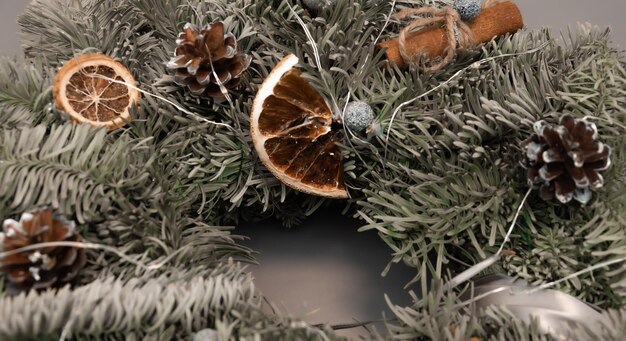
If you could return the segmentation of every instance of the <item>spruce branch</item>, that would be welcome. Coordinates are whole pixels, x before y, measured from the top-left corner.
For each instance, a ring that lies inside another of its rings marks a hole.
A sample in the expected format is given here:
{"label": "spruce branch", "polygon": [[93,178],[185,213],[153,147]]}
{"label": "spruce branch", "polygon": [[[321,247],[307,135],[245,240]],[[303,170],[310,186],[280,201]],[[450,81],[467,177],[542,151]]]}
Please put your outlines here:
{"label": "spruce branch", "polygon": [[31,58],[43,56],[51,66],[57,66],[70,59],[76,54],[95,49],[116,58],[123,59],[126,64],[132,64],[131,69],[139,68],[149,57],[153,50],[159,48],[159,43],[150,32],[143,32],[145,24],[138,16],[136,10],[125,1],[115,0],[110,1],[88,0],[34,0],[27,8],[24,14],[18,18],[18,23],[22,29],[23,37],[23,46],[25,55]]}
{"label": "spruce branch", "polygon": [[[77,337],[86,336],[113,339],[111,336],[127,333],[133,333],[144,336],[161,334],[171,327],[178,326],[175,335],[187,335],[211,325],[217,320],[229,316],[233,321],[237,321],[237,310],[242,315],[258,302],[249,276],[242,276],[242,267],[232,264],[228,268],[222,267],[204,276],[193,276],[182,271],[154,278],[147,277],[121,280],[110,277],[99,279],[87,285],[72,289],[66,287],[59,290],[2,298],[3,321],[0,333],[3,337],[62,335],[66,337]],[[38,323],[34,320],[26,318],[34,308],[46,323]]]}
{"label": "spruce branch", "polygon": [[[529,30],[495,40],[474,51],[460,53],[455,63],[433,75],[380,67],[383,55],[374,47],[377,40],[396,36],[401,23],[383,24],[392,10],[423,5],[442,5],[437,1],[397,1],[395,6],[375,0],[338,0],[315,17],[309,17],[296,1],[276,0],[110,0],[35,0],[20,19],[27,61],[2,61],[0,67],[0,152],[0,215],[9,218],[34,205],[48,204],[86,224],[79,226],[88,241],[118,248],[138,261],[153,264],[172,256],[158,272],[146,273],[112,255],[92,251],[79,288],[23,299],[21,305],[50,303],[54,307],[72,309],[90,305],[76,298],[86,291],[111,289],[143,298],[154,313],[122,305],[114,294],[101,299],[115,308],[115,328],[104,330],[107,320],[100,314],[92,329],[75,316],[69,326],[75,339],[186,338],[202,328],[214,328],[222,338],[334,339],[334,333],[291,319],[265,313],[246,293],[251,286],[243,271],[225,259],[250,260],[251,251],[237,244],[241,238],[223,224],[274,216],[294,225],[328,201],[301,195],[281,184],[258,160],[250,138],[248,118],[256,91],[279,59],[288,53],[295,53],[307,79],[326,98],[338,116],[347,99],[367,101],[376,111],[376,123],[390,132],[390,138],[349,135],[343,142],[347,184],[353,196],[346,210],[365,221],[362,230],[376,230],[393,253],[393,262],[405,262],[418,269],[415,281],[424,283],[427,273],[441,279],[445,271],[456,273],[492,254],[500,244],[517,205],[527,186],[521,167],[519,143],[528,136],[535,120],[555,121],[564,111],[595,122],[602,140],[613,147],[612,166],[606,173],[607,184],[587,207],[558,206],[531,195],[514,230],[509,246],[514,253],[488,271],[507,272],[537,283],[555,280],[585,268],[588,264],[613,260],[624,256],[626,141],[623,128],[626,123],[625,68],[619,52],[609,45],[609,32],[585,24],[574,28],[559,42],[549,30]],[[96,50],[118,58],[134,73],[141,89],[159,97],[145,96],[125,130],[111,133],[60,122],[47,108],[51,101],[49,86],[53,69],[77,53]],[[185,23],[204,24],[221,19],[254,60],[232,103],[217,103],[191,97],[175,85],[164,65],[173,53],[176,36]],[[465,339],[477,335],[494,339],[545,338],[532,328],[500,310],[472,316],[452,307],[456,297],[433,288],[415,307],[391,307],[401,322],[389,328],[392,339]],[[624,266],[614,266],[561,283],[559,289],[601,306],[623,309],[626,298]],[[26,331],[58,338],[65,324],[61,322],[48,332],[18,309],[7,333]],[[391,115],[400,104],[434,88],[455,73],[482,58],[519,53],[542,47],[535,52],[495,59],[472,68],[425,97],[402,108],[392,124]],[[201,307],[193,304],[204,299],[219,271],[227,273],[233,296]],[[590,340],[620,336],[623,311],[609,311],[615,324],[600,335],[578,330]],[[197,282],[200,293],[192,298],[178,289]],[[56,315],[42,306],[47,321],[66,321]],[[122,325],[128,315],[137,318],[137,325]],[[167,298],[154,295],[153,288],[167,292]],[[452,322],[458,331],[453,338],[449,328]],[[165,309],[173,302],[182,310]],[[161,325],[151,318],[165,319]]]}
{"label": "spruce branch", "polygon": [[35,125],[42,123],[54,122],[57,118],[50,111],[48,106],[51,100],[50,69],[45,65],[45,61],[39,58],[30,61],[4,58],[0,62],[0,109],[4,112],[0,118],[5,123],[0,129],[5,129],[29,123]]}
{"label": "spruce branch", "polygon": [[126,138],[120,138],[111,144],[107,143],[106,131],[93,129],[87,126],[69,123],[61,126],[52,126],[49,130],[44,126],[1,131],[0,143],[3,147],[0,151],[0,185],[3,189],[1,196],[12,200],[11,209],[18,211],[24,211],[39,205],[50,205],[66,214],[75,213],[80,222],[96,219],[102,212],[106,212],[117,196],[117,191],[144,187],[150,188],[143,166],[129,166],[129,162],[133,162],[131,141]]}

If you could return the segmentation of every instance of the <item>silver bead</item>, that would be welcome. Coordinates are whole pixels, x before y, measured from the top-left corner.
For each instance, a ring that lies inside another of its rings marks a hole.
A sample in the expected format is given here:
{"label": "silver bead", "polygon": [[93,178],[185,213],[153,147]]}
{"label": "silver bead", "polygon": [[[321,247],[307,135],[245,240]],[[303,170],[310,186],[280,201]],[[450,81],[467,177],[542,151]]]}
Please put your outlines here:
{"label": "silver bead", "polygon": [[354,102],[350,102],[346,107],[344,114],[343,120],[344,124],[350,129],[357,132],[361,132],[367,128],[371,125],[374,118],[374,112],[369,104],[361,101],[356,101]]}
{"label": "silver bead", "polygon": [[463,21],[468,21],[473,19],[479,15],[482,9],[482,0],[455,0],[454,4],[454,8],[456,9],[460,16]]}

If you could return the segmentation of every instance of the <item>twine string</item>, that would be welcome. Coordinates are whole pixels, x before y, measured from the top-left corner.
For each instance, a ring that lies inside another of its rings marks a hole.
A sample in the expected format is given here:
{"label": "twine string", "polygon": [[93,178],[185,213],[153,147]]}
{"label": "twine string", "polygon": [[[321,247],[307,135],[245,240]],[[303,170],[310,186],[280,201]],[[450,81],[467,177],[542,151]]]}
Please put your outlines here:
{"label": "twine string", "polygon": [[[402,10],[394,15],[394,19],[399,20],[403,20],[412,17],[416,18],[401,30],[399,37],[399,51],[402,58],[409,64],[415,64],[418,62],[419,54],[410,54],[407,50],[408,43],[407,40],[410,33],[430,26],[443,28],[446,36],[448,45],[445,50],[443,58],[428,67],[423,68],[426,71],[436,71],[440,69],[451,62],[454,58],[458,49],[467,49],[475,47],[477,43],[472,31],[465,21],[462,20],[457,10],[450,6],[446,6],[441,8],[433,7],[410,8]],[[482,6],[484,8],[490,7],[507,0],[485,0]]]}
{"label": "twine string", "polygon": [[424,69],[427,71],[435,71],[450,63],[455,56],[457,49],[462,48],[466,49],[474,47],[476,43],[471,30],[467,24],[461,20],[459,13],[452,7],[447,6],[442,8],[431,7],[413,8],[405,9],[395,14],[394,19],[401,20],[411,17],[418,17],[401,30],[399,37],[399,50],[402,57],[408,64],[415,64],[418,60],[419,55],[413,54],[409,54],[407,50],[407,36],[419,28],[423,28],[428,26],[441,27],[444,29],[448,43],[443,58],[437,62]]}

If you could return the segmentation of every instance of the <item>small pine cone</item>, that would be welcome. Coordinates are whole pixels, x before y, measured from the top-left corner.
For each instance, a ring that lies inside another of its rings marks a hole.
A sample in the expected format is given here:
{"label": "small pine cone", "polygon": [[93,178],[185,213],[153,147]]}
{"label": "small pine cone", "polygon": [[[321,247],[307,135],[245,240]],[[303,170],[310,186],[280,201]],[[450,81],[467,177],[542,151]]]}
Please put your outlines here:
{"label": "small pine cone", "polygon": [[562,203],[569,203],[573,198],[584,205],[591,199],[591,189],[597,189],[603,186],[604,180],[599,172],[607,169],[610,165],[610,147],[600,142],[595,141],[598,135],[595,124],[574,118],[570,115],[563,115],[558,126],[554,127],[543,121],[539,121],[534,124],[535,133],[523,143],[526,153],[527,176],[530,184],[541,184],[540,195],[545,201],[555,198]]}
{"label": "small pine cone", "polygon": [[[9,255],[0,260],[0,272],[6,275],[8,292],[26,291],[32,288],[38,290],[54,287],[60,287],[72,281],[85,264],[86,260],[84,249],[64,246],[56,247],[51,246]],[[5,220],[3,224],[4,233],[0,233],[0,248],[4,253],[38,243],[67,241],[76,242],[81,241],[75,230],[75,224],[60,217],[55,217],[50,209],[40,209],[22,215],[19,222],[11,219]]]}
{"label": "small pine cone", "polygon": [[177,41],[178,46],[175,51],[175,57],[170,60],[166,67],[176,70],[175,81],[178,85],[186,86],[192,95],[197,96],[206,95],[216,99],[226,98],[221,89],[220,84],[227,90],[233,89],[239,85],[241,75],[249,66],[251,62],[251,57],[243,53],[237,45],[237,40],[232,33],[224,34],[224,23],[216,22],[205,26],[200,32],[197,27],[189,23],[184,26],[184,31],[179,34]]}

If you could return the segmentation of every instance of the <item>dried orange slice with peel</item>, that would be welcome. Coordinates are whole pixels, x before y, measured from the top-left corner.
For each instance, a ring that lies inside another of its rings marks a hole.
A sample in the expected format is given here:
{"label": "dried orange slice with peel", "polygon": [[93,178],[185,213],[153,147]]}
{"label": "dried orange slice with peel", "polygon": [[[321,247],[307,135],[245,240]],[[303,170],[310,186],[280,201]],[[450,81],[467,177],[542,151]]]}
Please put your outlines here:
{"label": "dried orange slice with peel", "polygon": [[342,151],[338,143],[340,139],[339,131],[332,130],[333,116],[327,104],[317,91],[312,88],[295,67],[299,59],[293,55],[288,55],[276,65],[259,89],[254,101],[251,116],[251,133],[259,158],[274,175],[285,184],[299,191],[314,195],[335,198],[348,198],[343,180],[343,170]]}
{"label": "dried orange slice with peel", "polygon": [[57,109],[68,114],[73,121],[81,123],[87,123],[93,126],[104,126],[113,129],[123,126],[126,120],[130,120],[129,108],[133,105],[139,104],[140,92],[136,89],[126,85],[95,76],[96,74],[117,80],[124,83],[135,85],[135,80],[131,73],[120,63],[105,55],[99,54],[85,54],[74,58],[64,64],[55,77],[53,85],[53,93]]}

